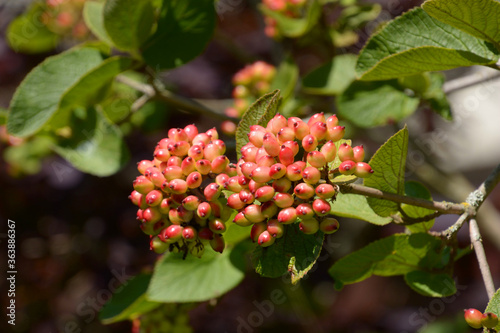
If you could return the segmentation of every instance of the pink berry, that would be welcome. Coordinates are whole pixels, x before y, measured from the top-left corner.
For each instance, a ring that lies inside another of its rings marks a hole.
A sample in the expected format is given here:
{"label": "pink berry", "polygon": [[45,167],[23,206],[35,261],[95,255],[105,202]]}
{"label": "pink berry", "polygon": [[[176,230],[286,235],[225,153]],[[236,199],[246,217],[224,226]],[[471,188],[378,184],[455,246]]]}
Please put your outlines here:
{"label": "pink berry", "polygon": [[210,183],[212,184],[207,185],[204,190],[204,194],[207,201],[212,201],[216,200],[219,196],[222,190],[222,187],[215,183]]}
{"label": "pink berry", "polygon": [[370,165],[364,162],[360,162],[356,163],[354,174],[358,177],[362,178],[366,178],[372,175],[374,172]]}
{"label": "pink berry", "polygon": [[267,247],[273,244],[275,240],[275,238],[266,230],[259,235],[257,243],[261,246],[263,247]]}
{"label": "pink berry", "polygon": [[285,224],[290,224],[294,223],[297,219],[297,216],[296,209],[292,207],[282,209],[278,214],[277,218],[280,223]]}
{"label": "pink berry", "polygon": [[227,205],[232,208],[237,210],[241,209],[245,206],[245,202],[243,202],[240,198],[240,197],[239,193],[234,193],[230,195],[227,200]]}
{"label": "pink berry", "polygon": [[193,195],[190,195],[183,199],[182,204],[183,207],[190,211],[193,211],[197,209],[200,203],[200,199],[197,197]]}
{"label": "pink berry", "polygon": [[323,216],[329,214],[331,209],[330,203],[323,199],[317,199],[313,201],[312,207],[317,216]]}
{"label": "pink berry", "polygon": [[357,162],[361,162],[364,160],[365,154],[364,148],[363,145],[361,145],[353,147],[353,161]]}
{"label": "pink berry", "polygon": [[324,140],[327,134],[327,125],[323,122],[316,122],[310,126],[310,135],[313,135],[319,141]]}
{"label": "pink berry", "polygon": [[294,161],[294,154],[291,148],[289,148],[283,145],[280,150],[278,155],[279,157],[280,162],[284,165],[287,166],[293,163]]}
{"label": "pink berry", "polygon": [[234,223],[238,225],[243,227],[248,226],[253,224],[253,222],[252,222],[247,219],[246,218],[243,212],[240,212],[234,217],[233,222]]}
{"label": "pink berry", "polygon": [[144,176],[139,176],[134,180],[133,185],[134,189],[138,192],[142,194],[146,194],[153,190],[155,187],[153,183],[148,179]]}
{"label": "pink berry", "polygon": [[255,199],[259,200],[261,202],[265,202],[270,200],[274,197],[275,191],[272,186],[263,186],[256,190],[255,195]]}
{"label": "pink berry", "polygon": [[161,192],[157,190],[152,190],[154,191],[150,191],[146,196],[146,201],[149,206],[158,206],[161,202],[163,200],[163,196]]}
{"label": "pink berry", "polygon": [[250,238],[251,238],[253,242],[257,242],[259,237],[261,233],[267,230],[267,224],[265,223],[256,223],[251,227]]}
{"label": "pink berry", "polygon": [[276,193],[274,200],[275,204],[280,208],[285,208],[290,207],[293,205],[294,201],[293,197],[291,194],[287,193]]}
{"label": "pink berry", "polygon": [[187,125],[184,129],[184,133],[185,132],[187,136],[189,141],[192,142],[192,141],[196,136],[198,133],[198,128],[193,124],[189,124],[191,125]]}
{"label": "pink berry", "polygon": [[310,166],[311,167],[306,167],[302,172],[302,176],[305,182],[309,184],[314,184],[318,183],[321,178],[321,173],[316,167]]}
{"label": "pink berry", "polygon": [[334,142],[336,142],[340,140],[344,137],[345,133],[345,127],[343,126],[335,126],[331,128],[328,128],[326,138],[327,140],[331,140]]}
{"label": "pink berry", "polygon": [[339,165],[339,172],[344,175],[350,175],[354,173],[356,168],[356,163],[352,161],[348,160],[346,160]]}
{"label": "pink berry", "polygon": [[307,203],[301,203],[303,204],[299,204],[296,208],[297,216],[301,218],[311,218],[314,216],[314,212],[312,208],[311,204]]}
{"label": "pink berry", "polygon": [[315,192],[317,196],[323,199],[327,199],[332,197],[335,196],[336,192],[334,187],[332,185],[328,184],[321,184],[317,186]]}
{"label": "pink berry", "polygon": [[315,194],[315,190],[313,186],[309,184],[305,183],[301,183],[294,187],[294,192],[297,197],[301,199],[307,199],[312,198]]}
{"label": "pink berry", "polygon": [[284,228],[283,224],[279,223],[280,222],[276,219],[272,219],[267,222],[267,230],[272,237],[276,238],[280,238],[283,236],[284,232]]}
{"label": "pink berry", "polygon": [[137,168],[140,173],[144,175],[145,171],[150,167],[152,167],[154,166],[152,161],[146,160],[142,160],[137,164]]}
{"label": "pink berry", "polygon": [[203,178],[202,180],[202,176],[198,171],[197,173],[196,171],[189,174],[186,179],[186,183],[189,189],[197,188],[201,185]]}
{"label": "pink berry", "polygon": [[334,142],[330,140],[331,141],[327,141],[321,148],[320,151],[324,156],[327,163],[330,162],[332,162],[335,158],[337,153],[337,149]]}
{"label": "pink berry", "polygon": [[318,141],[316,137],[310,134],[308,135],[306,135],[302,140],[302,145],[304,149],[306,152],[310,152],[316,149],[317,145],[318,145]]}

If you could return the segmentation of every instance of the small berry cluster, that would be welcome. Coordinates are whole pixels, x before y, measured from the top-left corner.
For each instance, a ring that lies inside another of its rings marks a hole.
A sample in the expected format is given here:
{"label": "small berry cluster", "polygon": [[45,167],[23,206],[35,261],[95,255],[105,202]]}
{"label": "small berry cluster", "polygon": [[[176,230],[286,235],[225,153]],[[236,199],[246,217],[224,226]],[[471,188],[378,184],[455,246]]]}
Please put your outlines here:
{"label": "small berry cluster", "polygon": [[[269,9],[273,11],[278,12],[288,17],[295,18],[302,16],[302,10],[307,0],[263,0],[263,5]],[[265,28],[265,34],[269,37],[276,39],[280,39],[281,34],[277,26],[277,23],[275,19],[267,16],[266,15],[265,20],[266,27]]]}
{"label": "small berry cluster", "polygon": [[89,31],[83,19],[83,7],[85,3],[85,0],[45,0],[45,9],[40,18],[41,22],[51,31],[59,35],[72,37],[80,40],[84,39],[88,36]]}
{"label": "small berry cluster", "polygon": [[[233,222],[241,226],[252,225],[251,236],[252,240],[265,247],[273,244],[275,240],[283,235],[284,225],[299,222],[299,228],[306,234],[313,234],[320,230],[326,233],[333,233],[339,228],[338,220],[330,216],[331,206],[328,200],[333,200],[336,194],[336,187],[329,180],[329,173],[337,173],[347,175],[353,174],[359,177],[369,177],[373,171],[367,163],[361,162],[364,158],[363,146],[352,147],[346,143],[340,144],[338,150],[335,143],[343,138],[346,128],[339,125],[336,115],[326,118],[322,112],[312,116],[307,123],[296,117],[286,118],[279,114],[270,120],[266,128],[256,125],[250,126],[249,141],[241,150],[241,158],[237,164],[238,176],[229,178],[225,184],[225,188],[236,193],[229,195],[227,205],[239,211]],[[332,164],[337,157],[341,162],[338,168],[331,170]]]}
{"label": "small berry cluster", "polygon": [[498,324],[498,316],[490,312],[484,313],[484,314],[480,311],[476,309],[471,308],[464,310],[464,318],[470,327],[478,329],[482,328],[491,329],[495,328]]}
{"label": "small berry cluster", "polygon": [[230,166],[228,158],[224,155],[226,148],[225,143],[218,139],[218,134],[215,128],[199,134],[196,125],[189,125],[184,128],[169,129],[167,138],[162,139],[155,148],[153,160],[144,160],[138,163],[138,169],[141,174],[133,182],[134,190],[129,197],[134,204],[138,206],[137,217],[141,222],[141,230],[151,236],[151,248],[159,254],[166,251],[190,253],[199,257],[204,253],[204,244],[208,243],[215,251],[222,252],[225,244],[221,234],[226,230],[225,222],[233,211],[227,207],[223,198],[219,198],[223,186],[211,181],[220,174],[229,175],[236,175],[236,169]]}
{"label": "small berry cluster", "polygon": [[[275,67],[263,61],[259,61],[246,66],[235,74],[232,81],[234,86],[233,90],[234,106],[228,108],[224,111],[229,117],[240,118],[248,108],[256,99],[269,91],[271,83],[275,76],[276,72]],[[233,135],[236,130],[236,124],[230,121],[226,121],[221,124],[221,130],[226,134]]]}

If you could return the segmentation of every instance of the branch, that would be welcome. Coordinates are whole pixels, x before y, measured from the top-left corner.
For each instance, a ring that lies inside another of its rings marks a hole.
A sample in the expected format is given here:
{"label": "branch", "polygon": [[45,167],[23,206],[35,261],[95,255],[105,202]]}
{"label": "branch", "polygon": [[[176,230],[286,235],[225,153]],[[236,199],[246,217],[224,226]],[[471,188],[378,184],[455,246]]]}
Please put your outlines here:
{"label": "branch", "polygon": [[470,219],[469,226],[469,231],[472,245],[475,251],[476,256],[478,260],[482,276],[486,289],[489,299],[491,299],[495,293],[495,289],[492,277],[486,257],[482,243],[481,237],[477,223],[475,219]]}
{"label": "branch", "polygon": [[476,211],[483,203],[494,188],[500,181],[500,163],[489,175],[485,181],[474,191],[467,196],[466,202],[469,206],[471,208],[469,212],[467,212],[465,218],[463,215],[451,226],[440,234],[445,235],[448,239],[459,230],[465,222],[476,215]]}
{"label": "branch", "polygon": [[[396,224],[404,225],[406,226],[428,221],[438,217],[442,215],[443,213],[442,213],[438,211],[435,212],[422,217],[416,218],[414,218],[407,216],[391,215],[391,217]],[[400,211],[403,215],[404,211],[400,209]]]}
{"label": "branch", "polygon": [[175,94],[170,91],[166,90],[158,80],[154,80],[152,85],[139,82],[122,75],[118,75],[116,78],[117,81],[127,85],[139,91],[148,96],[157,98],[165,102],[178,108],[192,113],[199,114],[212,118],[223,120],[229,120],[238,123],[239,119],[227,116],[225,114],[214,111],[194,100],[181,96]]}
{"label": "branch", "polygon": [[345,184],[343,185],[338,185],[341,193],[349,193],[358,194],[370,197],[402,203],[425,208],[446,214],[461,214],[468,211],[467,205],[447,202],[437,202],[418,198],[410,197],[382,191],[377,189],[357,184]]}

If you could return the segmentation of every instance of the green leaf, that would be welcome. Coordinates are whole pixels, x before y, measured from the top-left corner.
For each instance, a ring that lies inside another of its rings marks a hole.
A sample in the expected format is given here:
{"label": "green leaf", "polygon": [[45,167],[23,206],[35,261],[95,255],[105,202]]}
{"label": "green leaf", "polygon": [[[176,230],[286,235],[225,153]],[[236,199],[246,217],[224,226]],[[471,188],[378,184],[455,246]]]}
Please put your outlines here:
{"label": "green leaf", "polygon": [[283,236],[277,239],[273,245],[269,247],[263,247],[257,246],[253,252],[252,259],[257,273],[265,277],[275,278],[280,277],[286,274],[290,274],[292,284],[296,283],[308,273],[315,263],[320,253],[322,247],[324,236],[321,231],[313,235],[307,235],[300,231],[297,223],[289,225],[285,225],[285,231]]}
{"label": "green leaf", "polygon": [[[414,197],[429,200],[433,200],[430,191],[422,184],[416,181],[406,181],[405,184],[405,195],[410,197]],[[405,204],[401,204],[401,208],[405,214],[412,218],[417,218],[424,217],[433,213],[435,211],[424,208]],[[434,225],[435,219],[431,219],[431,220],[424,222],[406,226],[412,233],[425,232],[429,231],[432,227]]]}
{"label": "green leaf", "polygon": [[371,208],[368,204],[367,199],[365,196],[353,194],[346,194],[338,193],[336,199],[332,205],[331,214],[344,217],[359,219],[373,224],[380,225],[385,225],[391,222],[393,219],[386,217],[382,217],[376,214]]}
{"label": "green leaf", "polygon": [[452,277],[445,273],[435,274],[430,272],[422,271],[413,271],[405,274],[405,281],[410,288],[419,293],[425,296],[434,297],[441,297],[439,298],[450,296],[456,293],[456,288],[455,283]]}
{"label": "green leaf", "polygon": [[77,111],[83,111],[81,117],[78,112],[72,115],[71,121],[72,135],[69,139],[62,140],[53,148],[56,152],[75,166],[75,167],[84,172],[99,176],[108,176],[117,172],[129,160],[129,153],[119,129],[108,121],[101,113],[93,108]]}
{"label": "green leaf", "polygon": [[57,111],[61,97],[87,73],[96,67],[100,65],[103,60],[103,56],[98,50],[91,48],[79,48],[70,50],[55,56],[50,57],[32,70],[18,87],[11,101],[9,118],[7,124],[8,131],[12,134],[17,136],[24,137],[34,134],[42,128]]}
{"label": "green leaf", "polygon": [[337,105],[339,114],[356,125],[364,128],[385,125],[391,122],[398,121],[407,117],[417,110],[419,102],[419,98],[407,95],[399,85],[395,79],[388,81],[377,81],[371,82],[355,81],[337,98]]}
{"label": "green leaf", "polygon": [[[491,312],[497,315],[498,316],[500,316],[500,289],[498,289],[493,296],[489,302],[484,312]],[[495,328],[497,330],[495,331],[500,331],[500,321]]]}
{"label": "green leaf", "polygon": [[241,155],[240,149],[249,142],[247,134],[250,132],[250,126],[258,124],[265,127],[270,119],[271,119],[276,115],[281,99],[279,90],[276,90],[261,97],[251,105],[243,115],[241,120],[238,125],[235,136],[236,138],[236,150],[238,158],[239,159]]}
{"label": "green leaf", "polygon": [[143,57],[148,64],[158,70],[178,67],[190,61],[202,53],[211,38],[215,28],[216,20],[216,15],[213,0],[170,0],[163,3],[156,31],[143,46]]}
{"label": "green leaf", "polygon": [[104,7],[104,3],[100,2],[92,1],[86,1],[84,5],[83,16],[85,23],[92,33],[100,40],[110,45],[114,44],[113,43],[108,35],[106,30],[104,26],[104,13],[103,15]]}
{"label": "green leaf", "polygon": [[330,275],[334,278],[336,287],[341,288],[343,285],[355,283],[362,281],[373,275],[382,276],[386,276],[403,275],[424,268],[431,268],[425,262],[427,256],[436,254],[436,250],[441,246],[441,241],[426,233],[421,233],[412,235],[402,234],[396,234],[373,242],[363,248],[352,253],[338,260],[329,270]]}
{"label": "green leaf", "polygon": [[425,72],[423,73],[417,74],[409,76],[405,76],[398,78],[398,82],[401,86],[405,88],[410,89],[416,94],[420,95],[425,93],[431,84],[430,80],[430,73]]}
{"label": "green leaf", "polygon": [[129,280],[113,294],[112,298],[104,305],[99,314],[99,318],[103,324],[109,324],[125,320],[131,320],[140,315],[148,312],[156,308],[161,305],[161,303],[149,301],[146,297],[146,292],[151,279],[151,274],[140,274]]}
{"label": "green leaf", "polygon": [[499,52],[489,43],[478,39],[453,27],[439,21],[431,17],[422,8],[416,8],[406,13],[387,24],[379,31],[370,38],[360,53],[357,64],[356,73],[363,80],[380,80],[396,78],[407,75],[411,75],[426,71],[434,71],[445,70],[465,66],[495,64],[499,58]]}
{"label": "green leaf", "polygon": [[44,12],[43,6],[39,3],[34,3],[26,13],[13,20],[7,29],[6,35],[9,46],[16,52],[26,53],[30,54],[46,52],[55,48],[59,42],[60,36],[49,30],[40,20],[41,16]]}
{"label": "green leaf", "polygon": [[233,288],[243,280],[244,276],[244,246],[237,245],[234,249],[226,248],[222,254],[217,253],[207,247],[203,256],[199,258],[189,255],[183,261],[183,253],[171,253],[163,256],[156,264],[152,279],[147,294],[151,300],[162,302],[199,302],[219,297]]}
{"label": "green leaf", "polygon": [[104,20],[104,26],[108,35],[116,46],[123,50],[134,50],[140,47],[147,39],[150,35],[154,20],[154,8],[149,0],[107,0],[104,6],[103,16]]}
{"label": "green leaf", "polygon": [[279,89],[281,93],[283,100],[287,100],[291,96],[292,96],[299,77],[299,70],[296,64],[294,63],[292,58],[288,57],[279,65],[277,69],[277,73],[275,77],[272,82],[269,90],[273,91]]}
{"label": "green leaf", "polygon": [[0,107],[0,125],[5,125],[7,121],[8,114],[8,110],[4,108]]}
{"label": "green leaf", "polygon": [[264,14],[276,20],[280,33],[287,37],[294,38],[301,37],[309,31],[316,25],[321,14],[321,6],[318,0],[311,0],[306,3],[305,13],[302,17],[296,18],[292,18],[284,15],[276,11],[274,11],[263,5],[259,7]]}
{"label": "green leaf", "polygon": [[493,0],[428,0],[421,6],[429,15],[440,21],[450,25],[478,38],[489,42],[498,46],[500,42],[500,28],[498,20],[500,16],[500,2]]}
{"label": "green leaf", "polygon": [[350,54],[346,54],[337,56],[327,63],[317,68],[305,76],[302,83],[304,92],[312,94],[325,95],[337,95],[342,93],[355,79],[355,67],[357,56]]}
{"label": "green leaf", "polygon": [[41,171],[43,159],[44,158],[52,154],[51,148],[53,144],[52,138],[43,135],[39,135],[28,140],[19,145],[15,145],[6,147],[3,154],[3,158],[9,165],[9,173],[24,175],[23,174],[34,174]]}
{"label": "green leaf", "polygon": [[72,109],[79,107],[87,108],[98,103],[104,99],[115,77],[122,72],[129,69],[132,65],[132,59],[119,56],[115,56],[105,60],[99,65],[81,77],[79,81],[77,82],[64,93],[59,103],[58,116],[51,118],[50,125],[56,128],[66,125]]}
{"label": "green leaf", "polygon": [[[370,177],[364,179],[364,185],[378,189],[386,192],[404,195],[404,177],[408,144],[408,131],[406,126],[395,134],[385,143],[378,150],[373,156],[369,163],[374,172]],[[372,198],[368,198],[367,200],[372,209],[380,216],[389,216],[398,212],[398,203],[386,200]]]}
{"label": "green leaf", "polygon": [[430,73],[430,85],[429,87],[422,96],[422,98],[429,103],[433,111],[448,121],[453,119],[449,102],[443,89],[443,85],[445,81],[444,75],[440,73]]}

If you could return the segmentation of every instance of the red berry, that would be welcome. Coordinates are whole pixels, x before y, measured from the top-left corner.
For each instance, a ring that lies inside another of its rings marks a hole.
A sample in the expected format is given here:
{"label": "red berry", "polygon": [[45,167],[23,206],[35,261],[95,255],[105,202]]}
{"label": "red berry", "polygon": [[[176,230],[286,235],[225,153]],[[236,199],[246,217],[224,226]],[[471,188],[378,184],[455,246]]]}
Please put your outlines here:
{"label": "red berry", "polygon": [[467,324],[473,328],[474,328],[478,329],[482,327],[482,325],[481,321],[483,317],[483,315],[480,311],[476,309],[471,308],[469,309],[464,310],[464,317]]}
{"label": "red berry", "polygon": [[230,177],[224,184],[224,188],[227,190],[234,192],[239,192],[244,188],[240,185],[239,181],[239,177],[237,176],[233,177]]}
{"label": "red berry", "polygon": [[210,183],[212,184],[207,185],[204,190],[204,194],[207,201],[212,201],[216,200],[219,196],[223,188],[215,183]]}
{"label": "red berry", "polygon": [[296,209],[292,207],[282,209],[278,214],[277,218],[280,223],[285,224],[290,224],[294,223],[297,219],[297,214]]}
{"label": "red berry", "polygon": [[186,183],[189,189],[190,188],[191,189],[200,187],[201,184],[203,179],[202,180],[202,175],[198,172],[191,172],[186,179]]}
{"label": "red berry", "polygon": [[331,207],[329,203],[326,200],[322,199],[317,199],[313,201],[312,207],[317,216],[322,216],[326,215],[330,213]]}
{"label": "red berry", "polygon": [[139,176],[134,180],[133,184],[134,190],[142,194],[146,194],[153,190],[155,187],[153,183],[148,179],[144,176]]}
{"label": "red berry", "polygon": [[353,157],[354,155],[353,161],[357,162],[361,162],[364,160],[365,154],[364,148],[363,145],[361,145],[353,147]]}
{"label": "red berry", "polygon": [[183,230],[184,229],[182,226],[173,224],[175,225],[171,225],[163,230],[159,235],[160,239],[166,242],[172,243],[176,241],[181,239]]}
{"label": "red berry", "polygon": [[315,190],[313,186],[309,184],[305,183],[301,183],[294,187],[294,192],[297,197],[301,199],[307,199],[312,198],[315,194]]}
{"label": "red berry", "polygon": [[186,141],[188,140],[188,136],[186,132],[183,129],[179,128],[171,128],[168,132],[168,138],[175,141]]}
{"label": "red berry", "polygon": [[188,175],[192,172],[196,171],[195,165],[196,161],[191,157],[189,156],[185,158],[184,159],[181,164],[181,168],[183,175],[187,176]]}
{"label": "red berry", "polygon": [[267,247],[273,244],[275,240],[275,238],[266,230],[259,235],[257,243],[261,246],[263,247]]}
{"label": "red berry", "polygon": [[238,210],[244,207],[245,206],[245,202],[243,202],[240,198],[240,197],[239,193],[234,193],[230,195],[227,200],[227,205],[232,208]]}
{"label": "red berry", "polygon": [[241,201],[246,204],[250,204],[253,203],[254,199],[255,199],[253,194],[248,190],[241,190],[238,195]]}
{"label": "red berry", "polygon": [[331,128],[328,128],[326,138],[327,140],[331,140],[334,142],[336,142],[340,140],[344,137],[345,131],[345,127],[343,126],[335,126]]}
{"label": "red berry", "polygon": [[240,212],[234,217],[233,222],[234,223],[238,225],[243,227],[248,226],[253,224],[253,222],[252,222],[247,219],[246,218],[243,212]]}
{"label": "red berry", "polygon": [[277,137],[278,143],[283,144],[287,141],[293,141],[295,138],[295,133],[293,129],[288,127],[282,127],[277,134]]}
{"label": "red berry", "polygon": [[339,172],[344,175],[350,175],[354,173],[356,168],[356,163],[352,161],[348,160],[343,162],[339,165]]}
{"label": "red berry", "polygon": [[310,152],[316,149],[317,145],[318,145],[318,141],[316,137],[310,134],[308,135],[306,135],[302,140],[302,145],[304,149],[306,152]]}
{"label": "red berry", "polygon": [[215,181],[218,185],[223,186],[224,186],[224,182],[225,184],[229,179],[230,177],[226,174],[222,173],[218,175],[217,175],[215,179]]}
{"label": "red berry", "polygon": [[311,218],[314,216],[314,212],[312,208],[311,204],[307,203],[301,203],[303,204],[299,204],[296,208],[297,216],[301,218]]}
{"label": "red berry", "polygon": [[220,234],[226,231],[226,226],[223,220],[219,218],[213,218],[208,221],[208,226],[211,231],[216,234]]}
{"label": "red berry", "polygon": [[354,153],[352,148],[349,144],[345,143],[343,143],[339,146],[337,154],[339,158],[343,163],[343,161],[352,160],[350,161],[354,160]]}
{"label": "red berry", "polygon": [[149,206],[158,206],[161,202],[163,198],[163,196],[161,192],[157,190],[153,190],[146,195],[146,201]]}
{"label": "red berry", "polygon": [[317,186],[315,192],[317,196],[323,199],[327,199],[333,197],[336,193],[335,189],[332,185],[328,184],[321,184]]}
{"label": "red berry", "polygon": [[263,186],[256,190],[255,195],[255,199],[259,200],[261,202],[265,202],[270,200],[274,197],[275,191],[273,187],[271,186]]}
{"label": "red berry", "polygon": [[265,223],[256,223],[251,227],[250,238],[251,238],[253,242],[257,242],[259,237],[261,233],[267,230],[267,224]]}
{"label": "red berry", "polygon": [[182,232],[182,238],[183,238],[188,241],[191,241],[196,239],[197,237],[197,231],[191,226],[187,226],[186,228],[185,226]]}
{"label": "red berry", "polygon": [[271,156],[266,154],[267,155],[258,156],[256,157],[256,161],[258,166],[265,166],[270,167],[275,164],[275,160],[274,157]]}
{"label": "red berry", "polygon": [[278,156],[281,146],[278,142],[270,133],[266,133],[264,136],[263,142],[263,146],[266,152],[273,157]]}
{"label": "red berry", "polygon": [[203,219],[205,219],[209,217],[212,211],[211,205],[207,202],[202,202],[198,205],[197,210],[197,216],[198,216]]}
{"label": "red berry", "polygon": [[293,153],[294,157],[299,151],[299,143],[295,141],[286,141],[282,144],[282,148],[284,146],[291,149]]}
{"label": "red berry", "polygon": [[193,158],[196,161],[203,158],[203,147],[200,145],[194,145],[190,147],[188,151],[188,156]]}
{"label": "red berry", "polygon": [[282,145],[278,155],[279,157],[280,162],[284,165],[287,166],[293,163],[294,161],[294,154],[291,148],[289,148],[284,145]]}
{"label": "red berry", "polygon": [[374,172],[370,165],[366,163],[362,162],[357,162],[356,165],[354,173],[357,177],[364,178],[366,178],[372,175]]}
{"label": "red berry", "polygon": [[198,237],[203,240],[209,240],[213,239],[214,235],[214,233],[207,227],[203,227],[205,228],[201,228],[198,232]]}
{"label": "red berry", "polygon": [[316,167],[310,166],[311,167],[306,167],[302,172],[302,176],[305,182],[309,184],[314,184],[318,183],[321,178],[321,173]]}

